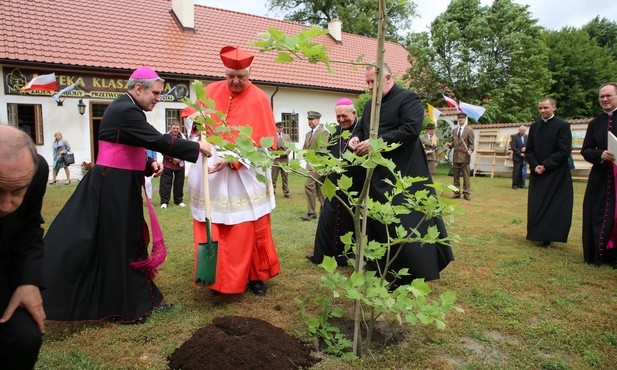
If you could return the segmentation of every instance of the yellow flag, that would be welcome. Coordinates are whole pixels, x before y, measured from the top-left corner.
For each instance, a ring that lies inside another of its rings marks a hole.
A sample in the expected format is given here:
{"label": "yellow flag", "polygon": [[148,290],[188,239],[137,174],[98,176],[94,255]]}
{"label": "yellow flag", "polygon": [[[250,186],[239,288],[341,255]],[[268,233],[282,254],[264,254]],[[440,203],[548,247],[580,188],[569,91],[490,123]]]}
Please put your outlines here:
{"label": "yellow flag", "polygon": [[441,114],[441,111],[440,111],[429,104],[427,104],[428,108],[429,117],[431,118],[432,122],[436,124],[438,119]]}

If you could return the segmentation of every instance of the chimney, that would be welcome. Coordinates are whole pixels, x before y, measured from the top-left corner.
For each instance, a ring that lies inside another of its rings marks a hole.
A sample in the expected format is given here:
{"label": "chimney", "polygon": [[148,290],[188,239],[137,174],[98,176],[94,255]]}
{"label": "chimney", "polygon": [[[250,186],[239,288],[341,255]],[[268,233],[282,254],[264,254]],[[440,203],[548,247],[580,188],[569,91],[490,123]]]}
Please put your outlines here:
{"label": "chimney", "polygon": [[172,0],[172,13],[175,17],[179,23],[181,27],[185,30],[194,30],[194,7],[193,0]]}
{"label": "chimney", "polygon": [[338,43],[342,43],[342,23],[341,21],[337,19],[333,19],[332,21],[328,22],[328,28],[330,36]]}

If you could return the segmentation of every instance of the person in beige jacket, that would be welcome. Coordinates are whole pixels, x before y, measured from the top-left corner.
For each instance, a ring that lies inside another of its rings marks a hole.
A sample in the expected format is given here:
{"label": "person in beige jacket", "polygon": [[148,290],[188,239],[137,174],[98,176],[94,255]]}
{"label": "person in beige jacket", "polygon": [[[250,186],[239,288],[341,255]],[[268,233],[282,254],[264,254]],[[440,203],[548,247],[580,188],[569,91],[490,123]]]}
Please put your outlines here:
{"label": "person in beige jacket", "polygon": [[281,163],[285,164],[285,165],[289,163],[289,155],[291,151],[290,149],[285,147],[285,143],[291,141],[290,135],[284,132],[284,122],[276,122],[277,139],[277,147],[279,151],[283,151],[278,157],[273,160],[272,173],[272,183],[275,194],[279,172],[282,180],[282,187],[285,198],[290,198],[290,195],[288,181],[288,173],[280,167]]}
{"label": "person in beige jacket", "polygon": [[[314,111],[307,111],[308,126],[312,129],[306,134],[303,149],[309,149],[317,151],[325,149],[327,147],[329,138],[329,133],[325,127],[320,123],[321,113]],[[317,198],[322,206],[324,202],[324,197],[321,191],[321,185],[317,180],[320,176],[311,166],[307,164],[308,176],[305,182],[305,192],[308,206],[307,213],[300,218],[305,221],[317,219],[316,208],[316,200]]]}
{"label": "person in beige jacket", "polygon": [[468,120],[466,114],[462,112],[457,112],[457,118],[458,126],[452,130],[452,141],[446,144],[447,147],[453,149],[453,166],[452,171],[454,180],[453,185],[459,190],[454,193],[454,198],[460,198],[460,175],[463,174],[463,195],[466,200],[471,201],[470,190],[470,161],[474,148],[474,136],[473,129],[469,128],[467,124]]}
{"label": "person in beige jacket", "polygon": [[435,175],[438,162],[437,153],[438,143],[438,139],[435,133],[435,125],[432,123],[428,123],[426,127],[427,132],[421,136],[421,142],[423,146],[425,153],[428,167],[430,175]]}

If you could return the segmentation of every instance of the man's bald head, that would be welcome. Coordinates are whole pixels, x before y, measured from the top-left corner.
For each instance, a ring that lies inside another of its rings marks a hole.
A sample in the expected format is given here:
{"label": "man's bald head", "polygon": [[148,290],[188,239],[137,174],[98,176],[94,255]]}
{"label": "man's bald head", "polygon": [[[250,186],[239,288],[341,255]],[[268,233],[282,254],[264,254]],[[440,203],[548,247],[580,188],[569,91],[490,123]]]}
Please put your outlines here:
{"label": "man's bald head", "polygon": [[38,158],[34,144],[28,135],[19,129],[5,125],[0,124],[0,217],[4,217],[18,209],[21,205],[38,166]]}
{"label": "man's bald head", "polygon": [[19,153],[19,149],[25,149],[29,154],[34,165],[36,166],[38,162],[37,152],[34,144],[29,136],[23,131],[11,126],[0,124],[0,161],[4,162],[6,160],[14,160]]}

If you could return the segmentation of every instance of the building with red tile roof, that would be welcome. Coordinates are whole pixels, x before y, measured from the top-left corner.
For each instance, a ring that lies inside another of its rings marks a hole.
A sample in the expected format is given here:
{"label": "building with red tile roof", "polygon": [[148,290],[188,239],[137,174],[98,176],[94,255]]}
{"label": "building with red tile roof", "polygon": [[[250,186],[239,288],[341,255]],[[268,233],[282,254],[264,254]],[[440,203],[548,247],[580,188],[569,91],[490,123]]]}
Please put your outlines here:
{"label": "building with red tile roof", "polygon": [[[95,158],[98,125],[106,105],[125,90],[126,81],[132,70],[141,65],[149,65],[167,80],[166,91],[171,93],[148,114],[148,120],[161,131],[165,130],[183,107],[181,96],[194,97],[191,80],[201,80],[206,84],[224,77],[224,68],[219,57],[220,48],[227,45],[237,46],[256,55],[251,70],[251,80],[270,96],[276,120],[286,122],[286,129],[298,143],[307,131],[306,112],[314,109],[322,113],[322,122],[335,122],[334,104],[341,97],[355,98],[365,90],[364,65],[352,65],[356,61],[370,62],[376,57],[377,39],[342,32],[333,21],[329,34],[318,37],[316,41],[328,48],[332,72],[323,65],[301,60],[283,64],[275,62],[275,52],[260,53],[250,42],[260,40],[260,34],[273,27],[289,35],[297,33],[310,26],[194,4],[189,0],[151,0],[144,2],[125,0],[39,0],[32,2],[0,1],[0,65],[4,82],[0,98],[0,121],[21,127],[30,132],[42,154],[50,158],[54,132],[61,130],[75,151],[77,163],[84,159]],[[23,94],[18,90],[36,75],[56,73],[59,90],[77,81],[77,88],[63,95],[62,107],[50,98],[53,92],[37,91]],[[400,78],[409,66],[408,53],[400,44],[385,42],[385,57],[394,75]],[[77,110],[78,104],[83,107],[83,115]]]}

